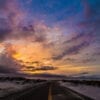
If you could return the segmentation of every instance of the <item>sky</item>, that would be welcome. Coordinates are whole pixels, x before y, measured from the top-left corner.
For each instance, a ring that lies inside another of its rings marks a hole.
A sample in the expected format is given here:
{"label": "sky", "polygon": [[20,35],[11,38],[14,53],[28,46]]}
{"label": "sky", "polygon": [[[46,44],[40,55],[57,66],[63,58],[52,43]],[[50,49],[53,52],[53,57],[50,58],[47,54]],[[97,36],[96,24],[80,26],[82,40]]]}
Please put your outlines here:
{"label": "sky", "polygon": [[0,0],[0,73],[19,74],[25,74],[29,75],[40,74],[46,74],[69,75],[76,75],[89,74],[93,75],[94,74],[98,75],[100,72],[100,17],[100,0]]}

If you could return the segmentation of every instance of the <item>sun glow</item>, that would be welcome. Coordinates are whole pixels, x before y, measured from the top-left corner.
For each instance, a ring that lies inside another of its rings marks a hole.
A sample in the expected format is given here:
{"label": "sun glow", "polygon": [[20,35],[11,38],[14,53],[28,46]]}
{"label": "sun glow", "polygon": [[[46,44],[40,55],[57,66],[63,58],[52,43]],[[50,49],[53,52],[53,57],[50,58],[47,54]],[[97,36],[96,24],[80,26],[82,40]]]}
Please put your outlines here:
{"label": "sun glow", "polygon": [[[9,54],[11,54],[14,59],[15,59],[23,65],[28,66],[34,66],[35,64],[35,66],[39,65],[40,66],[42,64],[48,64],[50,61],[45,60],[47,59],[51,56],[48,49],[44,49],[42,45],[37,43],[32,44],[34,43],[28,44],[29,43],[25,43],[23,44],[19,44],[11,45],[8,49]],[[39,64],[37,63],[35,62],[39,62]]]}
{"label": "sun glow", "polygon": [[0,44],[0,54],[5,50],[5,46],[4,48],[3,44]]}

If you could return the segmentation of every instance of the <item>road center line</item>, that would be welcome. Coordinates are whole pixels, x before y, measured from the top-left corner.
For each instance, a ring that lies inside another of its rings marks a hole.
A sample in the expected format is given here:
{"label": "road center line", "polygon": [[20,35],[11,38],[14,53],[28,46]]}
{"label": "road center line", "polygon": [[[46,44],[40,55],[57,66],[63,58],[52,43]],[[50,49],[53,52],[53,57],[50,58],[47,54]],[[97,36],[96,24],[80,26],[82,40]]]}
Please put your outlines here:
{"label": "road center line", "polygon": [[50,85],[49,89],[48,98],[48,100],[52,100],[52,96],[51,89],[52,87]]}

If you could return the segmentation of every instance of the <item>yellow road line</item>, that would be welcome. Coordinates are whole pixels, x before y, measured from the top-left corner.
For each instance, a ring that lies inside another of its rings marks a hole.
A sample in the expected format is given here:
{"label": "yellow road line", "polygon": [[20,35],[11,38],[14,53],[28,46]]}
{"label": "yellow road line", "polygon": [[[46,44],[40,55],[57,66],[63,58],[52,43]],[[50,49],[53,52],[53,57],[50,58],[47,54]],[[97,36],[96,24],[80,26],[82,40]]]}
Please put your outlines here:
{"label": "yellow road line", "polygon": [[52,100],[52,96],[51,89],[51,85],[49,88],[48,99],[48,100]]}

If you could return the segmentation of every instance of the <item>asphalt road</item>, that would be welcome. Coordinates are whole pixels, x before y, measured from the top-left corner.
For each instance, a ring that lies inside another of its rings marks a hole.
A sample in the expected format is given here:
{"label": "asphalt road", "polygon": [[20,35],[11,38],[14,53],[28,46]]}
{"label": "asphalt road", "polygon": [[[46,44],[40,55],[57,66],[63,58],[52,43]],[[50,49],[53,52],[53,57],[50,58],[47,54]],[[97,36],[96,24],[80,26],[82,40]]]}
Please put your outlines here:
{"label": "asphalt road", "polygon": [[45,84],[40,86],[36,88],[31,88],[30,90],[22,91],[24,92],[19,94],[21,95],[13,96],[13,98],[10,98],[10,95],[9,98],[11,99],[6,98],[1,100],[94,100],[89,98],[74,92],[74,91],[69,90],[71,89],[67,89],[61,86],[57,83],[55,82],[56,83],[52,82],[54,83]]}

